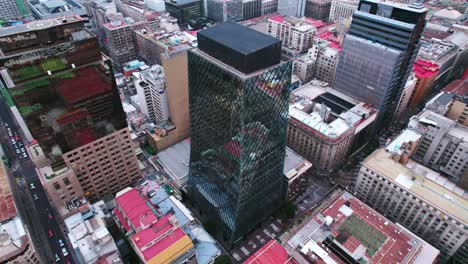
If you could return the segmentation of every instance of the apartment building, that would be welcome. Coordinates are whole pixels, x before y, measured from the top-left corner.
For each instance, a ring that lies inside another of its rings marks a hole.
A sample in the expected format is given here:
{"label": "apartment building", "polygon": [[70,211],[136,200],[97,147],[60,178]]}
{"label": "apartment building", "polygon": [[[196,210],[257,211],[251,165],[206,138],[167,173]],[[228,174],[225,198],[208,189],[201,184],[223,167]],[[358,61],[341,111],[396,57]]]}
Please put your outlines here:
{"label": "apartment building", "polygon": [[301,18],[286,16],[276,16],[268,19],[268,33],[272,36],[281,40],[283,44],[283,48],[291,49],[300,53],[305,51],[311,47],[313,42],[312,41],[314,36],[317,31],[316,27],[313,25],[313,21],[311,21],[306,18]]}
{"label": "apartment building", "polygon": [[314,37],[312,46],[307,53],[308,57],[316,61],[314,74],[314,78],[326,82],[330,85],[333,86],[335,79],[336,72],[338,64],[342,49],[338,41],[337,37],[335,37],[333,33],[329,32],[322,32]]}
{"label": "apartment building", "polygon": [[294,90],[291,96],[289,110],[289,121],[287,139],[287,146],[311,162],[316,174],[327,176],[336,168],[344,162],[353,148],[363,143],[369,135],[369,129],[376,116],[376,111],[367,105],[341,93],[333,89],[322,82],[313,81]]}
{"label": "apartment building", "polygon": [[166,87],[163,68],[159,65],[154,65],[149,68],[138,72],[133,73],[134,78],[133,81],[136,88],[140,104],[140,111],[145,115],[146,115],[150,122],[157,123],[167,121],[170,117]]}
{"label": "apartment building", "polygon": [[296,58],[293,62],[293,74],[295,75],[300,79],[302,83],[306,83],[310,81],[314,78],[316,64],[316,60],[315,60],[311,58],[307,54]]}
{"label": "apartment building", "polygon": [[138,55],[148,63],[149,65],[162,64],[162,54],[173,54],[185,51],[192,48],[196,45],[196,36],[190,34],[186,32],[167,30],[160,28],[153,29],[146,27],[142,29],[135,30],[136,44],[138,51]]}
{"label": "apartment building", "polygon": [[103,25],[104,29],[106,46],[108,51],[115,70],[120,71],[125,63],[136,59],[136,50],[134,40],[132,24],[135,22],[129,18],[124,19],[120,16],[115,16],[117,17],[112,18],[110,22]]}
{"label": "apartment building", "polygon": [[390,220],[399,223],[441,251],[442,261],[447,261],[449,257],[453,256],[455,261],[462,263],[466,262],[468,232],[466,208],[468,208],[468,203],[464,196],[464,190],[458,187],[436,172],[410,159],[402,158],[407,150],[414,148],[414,144],[404,142],[416,142],[419,135],[409,130],[398,137],[384,149],[378,149],[364,160],[358,175],[354,191],[358,197]]}
{"label": "apartment building", "polygon": [[331,22],[341,22],[346,20],[351,19],[352,16],[354,12],[358,8],[359,2],[358,0],[332,0],[330,9],[329,20]]}
{"label": "apartment building", "polygon": [[438,76],[440,70],[438,65],[426,60],[419,59],[414,63],[413,67],[413,71],[416,78],[416,84],[413,92],[410,98],[409,107],[414,109],[421,105],[427,98],[432,92],[433,85]]}

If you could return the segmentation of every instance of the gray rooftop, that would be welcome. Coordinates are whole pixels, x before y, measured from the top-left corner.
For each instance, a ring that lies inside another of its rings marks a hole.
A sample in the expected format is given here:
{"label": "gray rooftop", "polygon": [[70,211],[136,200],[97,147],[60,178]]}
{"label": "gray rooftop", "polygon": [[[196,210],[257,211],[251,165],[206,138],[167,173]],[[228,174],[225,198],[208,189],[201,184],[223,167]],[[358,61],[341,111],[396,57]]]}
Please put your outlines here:
{"label": "gray rooftop", "polygon": [[233,22],[225,22],[209,28],[198,32],[198,35],[202,35],[214,41],[232,49],[241,54],[248,54],[261,49],[265,48],[281,41],[268,35],[262,33],[252,29]]}
{"label": "gray rooftop", "polygon": [[158,161],[165,167],[173,172],[179,179],[187,175],[189,171],[190,146],[190,139],[188,138],[158,153]]}
{"label": "gray rooftop", "polygon": [[288,147],[286,147],[286,153],[284,167],[283,172],[286,176],[288,173],[288,172],[295,168],[299,167],[298,166],[306,161],[303,157],[298,154]]}

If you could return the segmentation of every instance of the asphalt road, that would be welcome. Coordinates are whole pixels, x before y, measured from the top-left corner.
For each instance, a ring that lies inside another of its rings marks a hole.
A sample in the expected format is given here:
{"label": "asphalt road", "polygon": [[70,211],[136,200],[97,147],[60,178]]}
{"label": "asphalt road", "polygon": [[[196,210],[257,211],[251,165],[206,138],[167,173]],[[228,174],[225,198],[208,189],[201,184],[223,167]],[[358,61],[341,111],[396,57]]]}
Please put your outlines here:
{"label": "asphalt road", "polygon": [[[67,247],[68,256],[64,256],[58,242],[60,238],[65,244],[66,242],[54,215],[54,210],[51,206],[48,200],[45,192],[36,173],[35,166],[26,150],[25,154],[19,150],[21,145],[27,143],[23,141],[19,128],[14,121],[8,106],[2,96],[0,96],[0,139],[5,151],[11,162],[11,167],[7,172],[13,184],[12,189],[15,200],[20,216],[30,232],[34,245],[40,256],[46,263],[72,263],[70,251]],[[56,262],[56,253],[60,260]],[[14,144],[11,137],[16,138]],[[30,188],[32,183],[35,188]],[[48,232],[51,231],[52,237]],[[8,135],[10,131],[12,136]]]}

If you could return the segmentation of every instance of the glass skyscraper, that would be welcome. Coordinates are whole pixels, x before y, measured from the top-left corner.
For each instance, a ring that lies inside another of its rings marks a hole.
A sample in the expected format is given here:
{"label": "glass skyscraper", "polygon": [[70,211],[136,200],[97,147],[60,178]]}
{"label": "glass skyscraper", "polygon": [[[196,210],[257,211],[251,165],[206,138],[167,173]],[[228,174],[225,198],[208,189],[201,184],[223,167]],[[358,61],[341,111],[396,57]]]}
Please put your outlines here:
{"label": "glass skyscraper", "polygon": [[420,46],[420,40],[424,27],[427,10],[420,4],[407,5],[398,3],[384,2],[377,0],[364,0],[359,3],[359,9],[355,11],[350,29],[343,43],[343,49],[338,66],[334,88],[354,97],[359,100],[371,104],[380,111],[376,124],[379,129],[391,122],[400,97],[413,66],[414,61]]}
{"label": "glass skyscraper", "polygon": [[189,186],[188,192],[200,212],[202,220],[215,225],[215,234],[226,242],[234,243],[261,221],[277,209],[285,199],[287,184],[283,176],[283,169],[285,154],[287,119],[292,67],[290,62],[280,63],[281,41],[237,24],[229,22],[198,32],[199,49],[188,52],[191,143]]}

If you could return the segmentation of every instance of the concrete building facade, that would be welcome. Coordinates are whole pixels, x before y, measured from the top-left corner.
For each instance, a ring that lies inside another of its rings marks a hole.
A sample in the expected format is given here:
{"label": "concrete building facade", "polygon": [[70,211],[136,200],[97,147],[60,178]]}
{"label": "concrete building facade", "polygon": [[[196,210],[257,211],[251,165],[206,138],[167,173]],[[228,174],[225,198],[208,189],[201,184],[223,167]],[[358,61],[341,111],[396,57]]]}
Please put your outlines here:
{"label": "concrete building facade", "polygon": [[273,13],[276,13],[278,10],[278,0],[262,0],[261,3],[261,16]]}
{"label": "concrete building facade", "polygon": [[[426,110],[411,118],[408,127],[421,133],[422,137],[417,149],[412,157],[415,161],[445,174],[449,180],[458,184],[466,182],[468,167],[468,127],[459,124],[455,121],[445,117],[430,110]],[[463,186],[464,189],[468,186]]]}
{"label": "concrete building facade", "polygon": [[278,0],[278,13],[281,15],[286,16],[303,17],[305,12],[306,0]]}
{"label": "concrete building facade", "polygon": [[31,15],[28,4],[27,4],[26,0],[1,0],[0,3],[0,18],[2,19],[9,20],[20,19],[25,17],[29,17]]}
{"label": "concrete building facade", "polygon": [[262,14],[262,1],[260,0],[243,0],[242,3],[243,16],[243,20],[249,19],[261,16]]}
{"label": "concrete building facade", "polygon": [[323,82],[313,81],[294,90],[291,95],[289,111],[289,120],[287,140],[288,140],[288,146],[311,162],[316,174],[327,176],[344,162],[354,147],[364,141],[368,135],[370,127],[376,116],[375,110],[363,103],[357,101],[329,87]]}
{"label": "concrete building facade", "polygon": [[105,41],[113,66],[117,71],[121,70],[125,63],[136,59],[136,52],[133,32],[132,27],[132,21],[119,17],[115,17],[108,23],[104,24],[104,30],[106,41]]}
{"label": "concrete building facade", "polygon": [[312,45],[313,38],[317,30],[306,18],[301,18],[280,16],[276,16],[268,19],[268,31],[270,35],[283,41],[283,48],[288,48],[294,50],[298,52],[303,52],[310,48]]}
{"label": "concrete building facade", "polygon": [[242,0],[207,0],[207,17],[218,22],[235,21],[239,21],[243,19],[243,4]]}
{"label": "concrete building facade", "polygon": [[154,65],[149,68],[138,72],[133,73],[134,78],[134,82],[140,102],[140,109],[143,114],[147,116],[150,122],[157,123],[168,121],[170,118],[170,114],[168,104],[168,100],[166,87],[163,68],[159,65]]}
{"label": "concrete building facade", "polygon": [[[466,207],[468,207],[467,200],[463,197],[464,191],[450,183],[447,179],[435,172],[411,160],[400,160],[399,149],[394,147],[401,141],[397,139],[384,149],[377,150],[365,159],[359,172],[356,185],[354,190],[358,197],[372,207],[392,221],[396,221],[441,251],[443,261],[447,261],[450,256],[455,256],[455,261],[466,262],[467,251],[466,242],[468,235]],[[412,133],[404,137],[417,137],[417,134]]]}
{"label": "concrete building facade", "polygon": [[331,22],[341,22],[345,20],[347,20],[351,18],[354,12],[358,8],[359,2],[358,0],[332,0],[330,9],[329,20]]}
{"label": "concrete building facade", "polygon": [[304,16],[309,17],[320,20],[327,21],[328,21],[329,17],[331,4],[331,0],[306,0]]}
{"label": "concrete building facade", "polygon": [[333,86],[335,79],[336,72],[338,64],[342,49],[337,40],[332,33],[328,32],[324,32],[314,37],[313,41],[313,45],[308,51],[308,57],[316,61],[314,74],[314,78],[328,83],[329,85]]}

